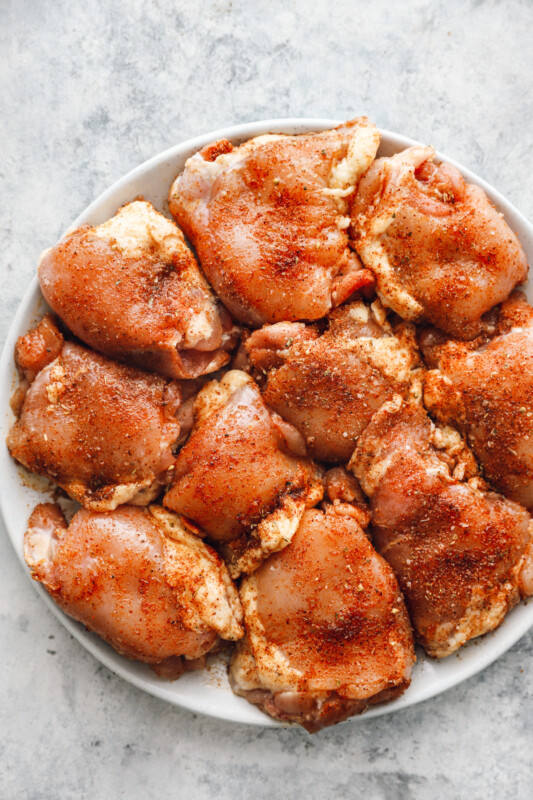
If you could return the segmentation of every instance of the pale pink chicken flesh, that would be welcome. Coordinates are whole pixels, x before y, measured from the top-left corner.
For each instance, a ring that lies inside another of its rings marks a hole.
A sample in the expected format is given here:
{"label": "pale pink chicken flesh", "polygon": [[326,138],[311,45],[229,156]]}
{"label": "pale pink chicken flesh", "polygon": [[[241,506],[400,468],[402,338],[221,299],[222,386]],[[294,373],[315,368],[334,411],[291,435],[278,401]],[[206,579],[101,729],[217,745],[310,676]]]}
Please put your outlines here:
{"label": "pale pink chicken flesh", "polygon": [[370,705],[394,699],[408,687],[414,657],[413,641],[408,617],[395,576],[386,561],[377,554],[347,504],[325,505],[325,511],[314,509],[306,511],[290,546],[272,556],[251,576],[244,579],[240,590],[244,611],[247,636],[238,646],[229,672],[233,689],[276,719],[297,722],[313,732],[365,710]]}
{"label": "pale pink chicken flesh", "polygon": [[430,656],[441,657],[448,655],[472,638],[494,629],[521,597],[533,593],[533,525],[529,514],[517,504],[489,490],[476,474],[475,461],[456,431],[435,428],[422,408],[397,398],[381,407],[359,441],[350,465],[371,499],[373,539],[378,550],[390,563],[400,583],[417,637]]}
{"label": "pale pink chicken flesh", "polygon": [[68,234],[54,247],[43,254],[39,268],[41,290],[48,303],[74,334],[91,347],[118,360],[174,378],[193,378],[216,370],[229,361],[229,353],[236,341],[236,332],[228,312],[218,304],[177,226],[146,202],[137,200],[125,206],[110,220],[99,226],[84,226]]}
{"label": "pale pink chicken flesh", "polygon": [[[34,579],[41,583],[60,608],[106,641],[123,656],[150,664],[164,677],[177,677],[185,670],[202,666],[204,656],[220,643],[220,637],[233,640],[242,637],[242,612],[237,593],[222,562],[213,550],[181,528],[179,518],[164,511],[160,522],[157,506],[154,513],[127,505],[103,514],[82,509],[75,514],[69,526],[58,506],[47,503],[37,506],[31,515],[25,537],[25,557]],[[208,584],[210,593],[198,601],[197,597]]]}
{"label": "pale pink chicken flesh", "polygon": [[321,335],[315,326],[298,323],[278,323],[253,332],[244,344],[250,360],[259,372],[266,372],[267,380],[262,392],[263,398],[268,405],[299,430],[305,439],[308,453],[319,460],[336,463],[347,463],[352,453],[358,437],[378,408],[395,394],[407,395],[418,359],[413,327],[403,325],[394,332],[375,304],[368,306],[359,301],[345,305],[330,314],[328,330]]}
{"label": "pale pink chicken flesh", "polygon": [[[40,258],[39,279],[46,300],[74,335],[98,353],[65,339],[51,314],[17,342],[16,363],[23,378],[10,403],[17,419],[7,439],[12,456],[30,470],[51,479],[84,507],[68,522],[58,505],[41,504],[32,513],[24,539],[26,563],[59,607],[126,657],[147,663],[163,678],[199,668],[228,641],[238,641],[230,667],[231,689],[277,720],[299,723],[312,733],[404,693],[415,659],[413,635],[432,657],[445,657],[475,637],[495,629],[519,600],[533,595],[533,521],[524,507],[533,508],[533,308],[513,288],[527,278],[528,265],[516,236],[479,187],[468,183],[453,165],[436,163],[433,148],[418,146],[376,161],[380,132],[364,117],[317,134],[259,136],[238,146],[222,139],[191,157],[169,191],[169,209],[196,251],[190,249],[180,228],[141,197],[125,205],[106,223],[74,229]],[[417,338],[430,371],[423,369],[413,323],[429,323]],[[423,378],[425,405],[440,425],[434,424],[420,403]],[[170,485],[162,506],[148,505]],[[231,316],[248,326],[241,332]]]}
{"label": "pale pink chicken flesh", "polygon": [[7,442],[11,455],[28,469],[54,481],[80,503],[94,510],[109,510],[121,503],[132,501],[145,504],[155,497],[169,480],[169,471],[175,460],[173,449],[186,432],[178,420],[183,394],[178,383],[116,363],[83,347],[63,340],[50,317],[46,317],[36,330],[21,338],[17,345],[17,360],[22,371],[34,379],[30,386],[26,380],[24,398],[16,397],[19,417],[10,431]]}
{"label": "pale pink chicken flesh", "polygon": [[516,292],[493,314],[485,321],[483,333],[475,340],[468,343],[446,338],[437,331],[430,329],[423,332],[421,340],[427,365],[434,368],[426,375],[424,396],[426,406],[439,421],[456,425],[466,436],[488,480],[503,494],[533,510],[533,309],[521,293]]}
{"label": "pale pink chicken flesh", "polygon": [[461,339],[473,338],[480,332],[482,315],[507,297],[514,287],[526,279],[528,267],[525,255],[516,237],[480,187],[466,182],[456,168],[449,164],[435,164],[433,148],[416,146],[391,157],[377,159],[361,180],[352,210],[352,234],[355,247],[363,262],[376,276],[378,293],[383,303],[409,321],[426,321]]}
{"label": "pale pink chicken flesh", "polygon": [[170,190],[168,207],[195,247],[203,270],[218,295],[236,318],[253,326],[285,320],[318,319],[355,292],[373,285],[372,275],[362,268],[358,258],[348,247],[347,203],[361,175],[372,162],[379,144],[379,132],[364,117],[322,133],[297,135],[264,135],[235,148],[227,141],[217,142],[189,159]]}
{"label": "pale pink chicken flesh", "polygon": [[231,371],[219,382],[210,382],[199,394],[195,404],[196,424],[188,441],[179,453],[173,473],[173,482],[164,499],[165,506],[190,518],[221,548],[233,575],[253,570],[270,552],[288,545],[306,505],[315,505],[322,497],[322,486],[319,469],[305,456],[305,447],[297,431],[278,417],[264,405],[258,388],[249,376],[240,371]]}

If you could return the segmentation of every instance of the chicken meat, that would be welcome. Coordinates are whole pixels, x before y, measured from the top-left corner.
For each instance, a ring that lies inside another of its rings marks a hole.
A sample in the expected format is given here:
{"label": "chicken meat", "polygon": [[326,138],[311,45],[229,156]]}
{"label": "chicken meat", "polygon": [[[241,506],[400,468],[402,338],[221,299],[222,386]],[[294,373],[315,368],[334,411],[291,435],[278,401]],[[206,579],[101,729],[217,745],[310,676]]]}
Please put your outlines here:
{"label": "chicken meat", "polygon": [[262,392],[264,401],[303,434],[310,455],[319,460],[334,463],[346,463],[352,454],[358,437],[378,408],[397,393],[407,396],[417,371],[419,359],[414,329],[410,324],[402,323],[393,330],[378,300],[370,306],[356,300],[333,311],[328,318],[329,328],[321,335],[315,326],[302,323],[278,323],[254,331],[245,344],[250,360],[257,370],[267,373],[267,380]]}
{"label": "chicken meat", "polygon": [[212,381],[201,390],[195,402],[195,424],[189,439],[178,455],[173,473],[172,485],[163,501],[165,506],[189,518],[201,528],[216,545],[226,560],[232,577],[254,570],[267,555],[289,545],[306,508],[314,505],[321,500],[323,491],[321,472],[306,456],[305,445],[299,433],[264,405],[257,384],[243,371],[231,370],[219,381]]}
{"label": "chicken meat", "polygon": [[374,159],[379,143],[379,131],[365,118],[360,118],[323,133],[296,135],[262,135],[236,147],[227,141],[216,142],[190,158],[170,190],[168,207],[195,247],[203,270],[218,295],[236,318],[254,327],[285,320],[318,319],[358,290],[373,284],[372,274],[362,268],[358,258],[348,247],[348,201],[362,175]]}
{"label": "chicken meat", "polygon": [[496,628],[521,597],[533,594],[533,524],[529,515],[521,506],[491,491],[477,475],[475,461],[458,432],[449,428],[436,428],[421,406],[396,398],[383,405],[360,438],[350,464],[365,492],[371,499],[373,540],[377,549],[389,562],[400,583],[417,638],[431,656],[440,658],[452,653],[469,640]]}
{"label": "chicken meat", "polygon": [[436,164],[433,148],[415,146],[391,157],[377,159],[361,180],[352,210],[352,233],[354,244],[365,266],[376,275],[378,293],[383,303],[407,320],[429,322],[457,338],[472,339],[480,332],[482,315],[507,297],[515,286],[526,279],[528,268],[525,255],[515,235],[479,186],[466,182],[456,168],[446,163]]}
{"label": "chicken meat", "polygon": [[26,468],[55,482],[82,505],[93,510],[110,510],[122,503],[146,504],[155,498],[167,482],[175,459],[173,451],[187,434],[187,412],[194,399],[187,396],[193,387],[116,363],[79,345],[64,340],[52,318],[48,314],[35,329],[19,339],[16,348],[16,361],[24,376],[22,392],[17,392],[14,405],[19,415],[9,434],[7,441],[11,455]]}
{"label": "chicken meat", "polygon": [[157,372],[169,378],[192,378],[215,371],[229,361],[228,351],[235,345],[237,332],[227,311],[216,301],[178,227],[146,201],[137,200],[122,207],[115,216],[99,226],[84,226],[68,234],[54,247],[43,253],[39,267],[39,277],[42,293],[51,307],[75,335],[91,347],[109,356],[141,368]]}
{"label": "chicken meat", "polygon": [[369,706],[395,699],[408,687],[414,658],[412,631],[397,581],[389,565],[374,549],[362,528],[359,510],[346,502],[324,503],[323,509],[306,510],[289,547],[271,556],[254,574],[243,579],[240,590],[247,636],[238,643],[230,668],[230,680],[233,690],[276,719],[300,723],[311,733],[362,712]]}
{"label": "chicken meat", "polygon": [[446,337],[438,331],[429,328],[422,333],[421,340],[427,364],[434,368],[426,375],[424,397],[426,406],[440,422],[455,424],[468,439],[470,445],[482,467],[486,478],[503,494],[533,510],[533,309],[521,293],[515,292],[500,308],[485,321],[483,334],[474,341],[466,343]]}
{"label": "chicken meat", "polygon": [[102,638],[123,656],[149,664],[161,677],[176,678],[184,671],[203,666],[206,654],[220,646],[222,639],[233,641],[243,636],[242,610],[237,592],[222,561],[215,551],[187,529],[180,517],[157,506],[151,506],[149,510],[125,505],[111,512],[93,512],[83,509],[76,513],[69,524],[58,506],[48,503],[36,506],[30,518],[24,540],[25,558],[34,579],[40,582],[61,609]]}

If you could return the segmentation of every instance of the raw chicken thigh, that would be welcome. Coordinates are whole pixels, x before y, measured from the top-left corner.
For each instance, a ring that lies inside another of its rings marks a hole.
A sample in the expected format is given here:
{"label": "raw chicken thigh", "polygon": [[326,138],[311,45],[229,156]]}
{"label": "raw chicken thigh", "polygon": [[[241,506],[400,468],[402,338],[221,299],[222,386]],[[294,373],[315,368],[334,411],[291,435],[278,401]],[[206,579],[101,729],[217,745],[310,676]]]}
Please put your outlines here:
{"label": "raw chicken thigh", "polygon": [[237,593],[224,565],[214,550],[188,531],[179,517],[155,505],[148,510],[127,506],[105,513],[78,510],[69,525],[57,505],[43,504],[36,507],[30,518],[25,536],[25,558],[34,579],[41,582],[53,599],[65,612],[101,637],[123,656],[150,664],[163,677],[176,678],[185,670],[203,666],[205,655],[220,643],[220,639],[236,640],[242,637],[242,611]]}
{"label": "raw chicken thigh", "polygon": [[30,471],[42,475],[84,507],[71,515],[49,502],[33,509],[24,538],[24,555],[32,575],[66,614],[86,626],[124,657],[148,664],[161,677],[172,679],[205,665],[207,656],[236,641],[229,672],[231,690],[277,720],[298,723],[311,733],[398,697],[409,687],[417,640],[433,658],[446,657],[473,638],[495,629],[520,600],[533,592],[533,458],[533,309],[515,288],[527,278],[527,260],[515,235],[479,186],[468,183],[453,165],[436,162],[433,148],[418,146],[376,160],[381,134],[363,116],[321,133],[262,135],[239,144],[218,140],[191,157],[169,191],[170,220],[141,197],[125,205],[103,224],[74,229],[40,258],[39,279],[44,298],[62,322],[50,314],[17,342],[15,358],[22,380],[11,401],[16,420],[6,441],[12,457]]}
{"label": "raw chicken thigh", "polygon": [[480,332],[482,315],[507,297],[515,285],[525,280],[528,268],[524,253],[516,237],[480,187],[466,182],[455,167],[447,163],[435,164],[433,148],[416,146],[393,156],[376,160],[360,182],[352,213],[354,243],[364,265],[375,273],[378,293],[383,303],[407,320],[430,322],[450,334],[462,339],[472,338]]}
{"label": "raw chicken thigh", "polygon": [[358,290],[373,284],[373,279],[348,247],[348,200],[353,193],[360,177],[373,161],[379,144],[379,131],[365,118],[360,118],[323,133],[300,135],[263,135],[234,148],[228,141],[217,142],[189,159],[170,190],[169,209],[196,248],[202,268],[220,298],[236,318],[253,326],[285,320],[319,319]]}
{"label": "raw chicken thigh", "polygon": [[169,471],[175,460],[173,449],[186,433],[178,418],[188,404],[182,404],[183,392],[178,383],[116,363],[79,345],[64,341],[52,318],[47,315],[35,330],[20,338],[17,344],[16,361],[26,377],[24,398],[18,397],[19,417],[10,432],[7,442],[11,455],[28,469],[55,481],[74,499],[91,510],[110,510],[122,503],[148,504],[169,480]]}
{"label": "raw chicken thigh", "polygon": [[304,443],[297,431],[264,405],[257,385],[243,372],[234,370],[225,374],[220,382],[212,381],[201,390],[195,402],[195,426],[189,439],[178,455],[172,485],[164,500],[164,505],[194,521],[215,542],[227,561],[232,577],[254,570],[267,555],[289,545],[306,508],[315,505],[322,497],[321,471],[307,458]]}
{"label": "raw chicken thigh", "polygon": [[235,333],[229,314],[216,301],[180,231],[174,223],[156,211],[150,203],[139,200],[123,206],[112,219],[96,227],[84,226],[72,232],[42,256],[39,271],[41,290],[48,303],[74,334],[91,347],[118,360],[174,378],[193,378],[216,370],[229,361],[228,351],[235,344]]}
{"label": "raw chicken thigh", "polygon": [[371,499],[374,544],[393,568],[405,597],[417,638],[432,657],[448,656],[470,639],[496,628],[521,597],[533,594],[533,526],[530,516],[522,507],[487,489],[477,476],[473,457],[456,430],[435,428],[421,407],[395,398],[379,410],[359,440],[351,465],[365,492]]}
{"label": "raw chicken thigh", "polygon": [[501,309],[486,320],[484,334],[472,342],[466,343],[447,338],[435,330],[427,330],[422,335],[421,340],[428,365],[436,368],[428,373],[425,382],[425,405],[440,421],[454,424],[465,434],[487,478],[500,492],[533,510],[533,309],[521,293],[517,292],[501,305]]}
{"label": "raw chicken thigh", "polygon": [[232,689],[276,719],[298,722],[311,733],[361,712],[370,705],[391,700],[401,694],[409,684],[414,651],[410,624],[396,578],[386,561],[375,551],[357,520],[357,509],[343,502],[306,511],[290,546],[272,556],[252,575],[243,580],[240,591],[245,616],[246,638],[239,642],[230,669]]}
{"label": "raw chicken thigh", "polygon": [[379,301],[368,307],[360,300],[335,310],[328,318],[329,328],[322,336],[314,326],[301,323],[280,323],[257,330],[250,336],[245,345],[251,362],[257,368],[267,372],[268,380],[261,394],[266,403],[301,432],[305,439],[309,455],[327,462],[347,462],[353,452],[357,438],[369,422],[374,412],[396,393],[406,396],[410,387],[418,357],[413,327],[403,324],[393,330],[387,321]]}

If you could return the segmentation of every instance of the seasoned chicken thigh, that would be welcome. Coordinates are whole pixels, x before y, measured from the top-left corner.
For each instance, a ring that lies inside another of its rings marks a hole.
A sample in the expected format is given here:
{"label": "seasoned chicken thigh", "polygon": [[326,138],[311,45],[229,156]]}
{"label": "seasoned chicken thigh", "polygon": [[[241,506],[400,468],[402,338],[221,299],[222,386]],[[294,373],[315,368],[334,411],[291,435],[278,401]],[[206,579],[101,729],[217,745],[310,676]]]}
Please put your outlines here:
{"label": "seasoned chicken thigh", "polygon": [[193,520],[217,545],[227,562],[232,577],[254,570],[267,555],[288,545],[306,508],[315,505],[322,497],[321,471],[306,456],[305,445],[297,431],[264,405],[258,387],[245,372],[232,370],[219,381],[212,381],[201,390],[195,402],[195,425],[188,441],[179,453],[175,466],[172,485],[163,502],[165,506]]}
{"label": "seasoned chicken thigh", "polygon": [[[11,455],[28,469],[55,481],[72,497],[83,505],[94,510],[109,510],[122,503],[148,504],[169,480],[169,472],[175,461],[172,449],[186,436],[187,428],[180,426],[179,416],[185,421],[188,402],[181,404],[185,394],[178,383],[116,363],[76,344],[65,341],[48,315],[35,330],[18,340],[15,359],[26,377],[24,398],[16,397],[20,415],[10,432],[7,442]],[[192,388],[186,386],[185,396]]]}
{"label": "seasoned chicken thigh", "polygon": [[362,268],[357,256],[348,249],[348,202],[361,176],[373,161],[379,144],[379,132],[366,118],[360,118],[323,133],[300,135],[263,135],[235,148],[227,141],[217,142],[190,158],[170,190],[169,205],[171,212],[194,245],[206,276],[223,302],[236,318],[254,327],[283,320],[319,319],[358,290],[373,283],[372,275]]}
{"label": "seasoned chicken thigh", "polygon": [[188,531],[180,518],[155,505],[148,510],[127,506],[105,513],[79,510],[68,525],[58,505],[44,504],[36,507],[30,518],[25,536],[25,558],[34,579],[40,581],[57,604],[69,615],[100,636],[122,655],[151,665],[162,677],[177,678],[184,670],[203,666],[205,655],[220,643],[220,639],[236,640],[242,636],[242,612],[237,591],[233,585],[224,565],[214,550]]}
{"label": "seasoned chicken thigh", "polygon": [[23,381],[23,392],[27,391],[29,384],[33,382],[38,373],[59,356],[64,344],[64,338],[52,314],[46,313],[37,325],[22,336],[18,337],[15,348],[15,362]]}
{"label": "seasoned chicken thigh", "polygon": [[340,503],[306,511],[289,547],[273,555],[252,575],[243,580],[240,591],[245,617],[246,638],[239,642],[230,669],[230,680],[233,689],[276,719],[297,722],[312,732],[362,712],[370,705],[394,699],[408,687],[414,656],[411,628],[396,578],[386,561],[377,554],[354,516],[351,505]]}
{"label": "seasoned chicken thigh", "polygon": [[380,409],[360,438],[350,464],[371,501],[374,543],[393,568],[405,597],[417,638],[432,657],[448,656],[470,639],[496,628],[521,597],[533,594],[533,526],[530,516],[522,507],[488,490],[477,476],[474,459],[455,430],[435,428],[421,407],[395,398]]}
{"label": "seasoned chicken thigh", "polygon": [[428,365],[436,368],[428,373],[425,382],[425,405],[440,421],[456,425],[466,436],[489,481],[505,495],[533,510],[533,309],[521,293],[516,292],[485,323],[483,334],[472,342],[466,343],[447,338],[434,329],[426,330],[422,335],[421,340]]}
{"label": "seasoned chicken thigh", "polygon": [[235,331],[227,311],[217,303],[180,231],[174,223],[156,211],[150,203],[138,200],[124,206],[108,221],[95,227],[85,226],[72,232],[42,256],[39,271],[41,290],[48,303],[74,334],[91,347],[118,360],[174,378],[193,378],[216,370],[229,361],[228,351],[235,345]]}
{"label": "seasoned chicken thigh", "polygon": [[262,394],[266,403],[301,432],[305,439],[308,451],[315,458],[328,462],[348,462],[358,437],[378,408],[395,394],[407,395],[418,359],[413,327],[404,324],[393,330],[387,321],[379,301],[369,306],[358,300],[335,310],[328,318],[329,329],[320,336],[315,326],[299,323],[277,323],[253,332],[244,345],[254,367],[267,372],[268,378]]}
{"label": "seasoned chicken thigh", "polygon": [[356,248],[365,266],[376,275],[378,293],[383,303],[409,321],[427,321],[462,340],[472,338],[480,332],[482,315],[507,297],[515,285],[525,280],[528,268],[524,253],[516,237],[500,214],[494,208],[480,187],[466,182],[455,167],[447,163],[435,164],[433,148],[416,146],[390,157],[377,159],[361,181],[352,210],[352,232]]}

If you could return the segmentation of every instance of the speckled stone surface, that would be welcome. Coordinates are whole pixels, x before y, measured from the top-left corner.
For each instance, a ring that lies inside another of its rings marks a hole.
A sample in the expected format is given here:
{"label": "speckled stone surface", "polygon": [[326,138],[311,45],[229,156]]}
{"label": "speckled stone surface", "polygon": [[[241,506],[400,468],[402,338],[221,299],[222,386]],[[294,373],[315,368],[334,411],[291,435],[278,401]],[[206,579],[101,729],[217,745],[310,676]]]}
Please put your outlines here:
{"label": "speckled stone surface", "polygon": [[[1,298],[0,333],[3,339],[44,247],[50,245],[85,206],[116,179],[148,157],[193,135],[233,123],[283,116],[348,117],[364,112],[380,125],[430,143],[475,170],[533,219],[533,94],[531,90],[533,5],[527,0],[364,2],[349,0],[235,1],[129,0],[115,4],[106,0],[2,0],[0,7],[0,158]],[[0,662],[0,797],[5,799],[62,800],[160,797],[229,800],[274,798],[365,798],[369,800],[533,798],[533,634],[529,634],[484,673],[432,701],[394,715],[348,725],[311,737],[299,731],[241,727],[177,710],[140,692],[107,671],[75,642],[41,603],[15,557],[2,527],[0,534],[0,612],[3,656]]]}

